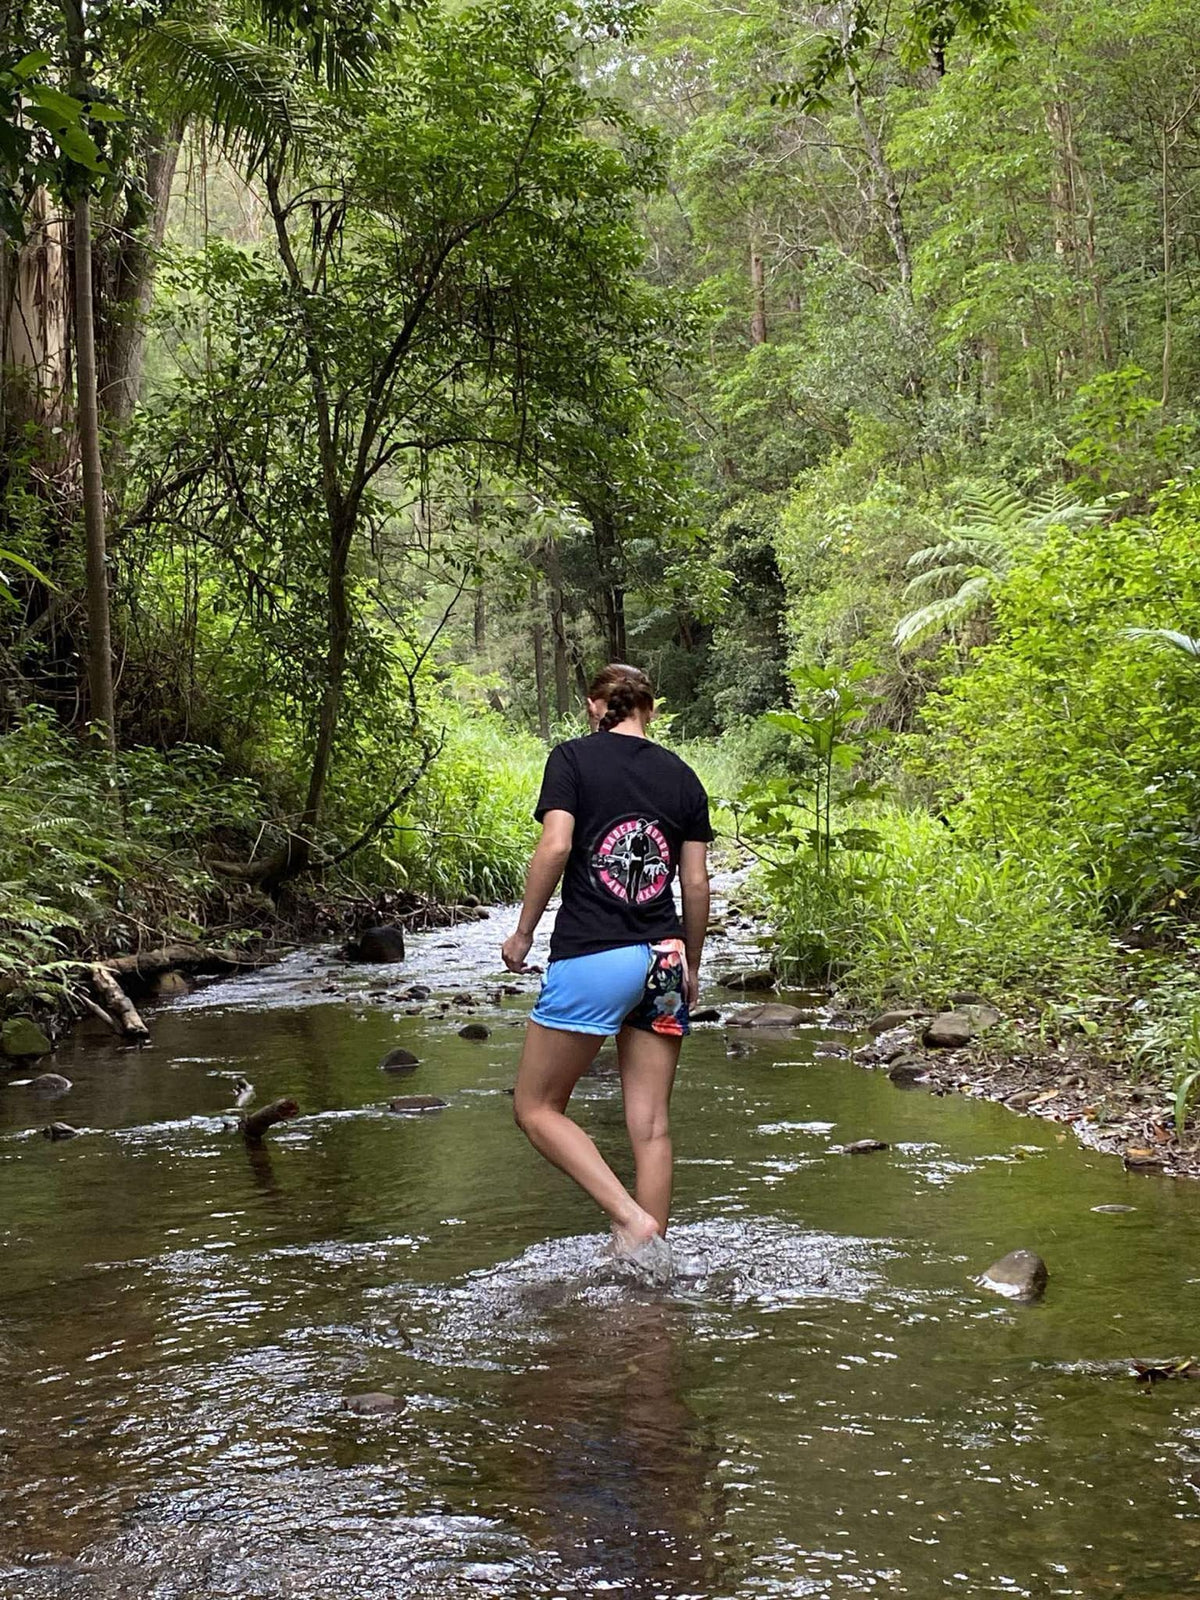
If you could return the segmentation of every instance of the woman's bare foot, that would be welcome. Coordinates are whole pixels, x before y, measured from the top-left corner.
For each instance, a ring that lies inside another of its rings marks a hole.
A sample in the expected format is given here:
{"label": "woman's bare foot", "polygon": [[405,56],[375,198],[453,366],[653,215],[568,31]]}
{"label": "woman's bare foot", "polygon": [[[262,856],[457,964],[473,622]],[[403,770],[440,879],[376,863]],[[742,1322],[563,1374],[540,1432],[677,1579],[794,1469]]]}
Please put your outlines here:
{"label": "woman's bare foot", "polygon": [[625,1222],[612,1224],[612,1254],[618,1258],[632,1256],[652,1238],[661,1237],[656,1220],[647,1212],[639,1208]]}

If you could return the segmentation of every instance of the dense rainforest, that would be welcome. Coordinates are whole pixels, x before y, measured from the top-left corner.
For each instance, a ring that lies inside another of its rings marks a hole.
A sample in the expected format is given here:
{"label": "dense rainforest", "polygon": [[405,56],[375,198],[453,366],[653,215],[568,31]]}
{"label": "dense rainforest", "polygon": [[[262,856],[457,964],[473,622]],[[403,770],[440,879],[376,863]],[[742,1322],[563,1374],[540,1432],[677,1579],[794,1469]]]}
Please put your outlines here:
{"label": "dense rainforest", "polygon": [[867,1003],[978,989],[1035,1018],[1045,1041],[1082,1036],[1191,1092],[1200,1075],[1200,488],[1193,481],[1200,368],[1200,13],[1176,0],[810,6],[661,4],[263,5],[63,4],[0,5],[0,974],[9,1011],[71,994],[79,960],[175,940],[327,931],[383,890],[444,900],[514,896],[532,836],[530,805],[547,742],[577,731],[583,683],[606,659],[636,660],[659,685],[663,736],[687,751],[719,797],[723,847],[753,857],[782,972]]}

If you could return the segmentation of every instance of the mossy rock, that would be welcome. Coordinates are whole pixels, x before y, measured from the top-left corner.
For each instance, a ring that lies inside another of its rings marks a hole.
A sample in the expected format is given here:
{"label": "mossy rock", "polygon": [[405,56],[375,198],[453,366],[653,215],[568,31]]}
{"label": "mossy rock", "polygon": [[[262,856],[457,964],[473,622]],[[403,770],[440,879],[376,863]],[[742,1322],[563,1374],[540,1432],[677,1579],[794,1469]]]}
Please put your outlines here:
{"label": "mossy rock", "polygon": [[0,1052],[11,1058],[34,1058],[51,1053],[52,1044],[45,1032],[30,1018],[18,1016],[6,1020],[0,1028]]}

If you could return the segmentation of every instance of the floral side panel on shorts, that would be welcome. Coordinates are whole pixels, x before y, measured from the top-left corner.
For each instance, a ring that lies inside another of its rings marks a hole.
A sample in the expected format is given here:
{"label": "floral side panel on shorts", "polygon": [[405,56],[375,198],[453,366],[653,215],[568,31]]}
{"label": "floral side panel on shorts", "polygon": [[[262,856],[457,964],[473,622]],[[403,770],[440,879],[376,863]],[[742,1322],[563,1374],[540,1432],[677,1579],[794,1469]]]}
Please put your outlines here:
{"label": "floral side panel on shorts", "polygon": [[670,1036],[681,1037],[690,1032],[685,994],[686,964],[683,940],[672,938],[651,945],[652,957],[643,998],[625,1019],[628,1025]]}

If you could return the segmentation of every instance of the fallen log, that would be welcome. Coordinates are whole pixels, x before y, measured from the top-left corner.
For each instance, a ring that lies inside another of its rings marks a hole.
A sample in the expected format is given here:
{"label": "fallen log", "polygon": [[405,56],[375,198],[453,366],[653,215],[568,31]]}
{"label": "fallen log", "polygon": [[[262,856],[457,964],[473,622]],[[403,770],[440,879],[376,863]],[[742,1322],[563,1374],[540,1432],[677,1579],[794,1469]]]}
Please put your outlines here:
{"label": "fallen log", "polygon": [[112,1030],[120,1035],[123,1031],[122,1026],[112,1014],[89,996],[77,990],[75,994],[77,999],[92,1013]]}
{"label": "fallen log", "polygon": [[97,963],[90,968],[90,976],[92,985],[107,1011],[114,1019],[125,1037],[144,1042],[149,1039],[149,1031],[139,1014],[108,966]]}
{"label": "fallen log", "polygon": [[265,1133],[276,1123],[296,1117],[299,1113],[299,1106],[295,1100],[288,1098],[281,1098],[240,1119],[238,1126],[246,1142],[253,1145],[261,1144]]}
{"label": "fallen log", "polygon": [[265,964],[261,959],[240,956],[232,952],[208,949],[195,945],[178,944],[108,959],[102,965],[119,978],[145,982],[153,979],[172,969],[197,972],[219,972],[244,968],[253,968]]}

